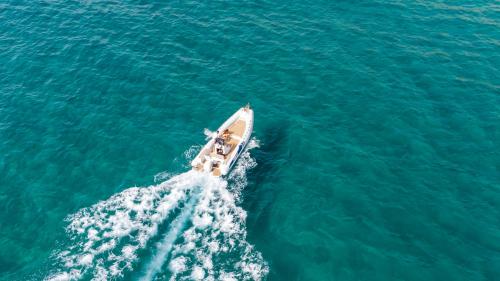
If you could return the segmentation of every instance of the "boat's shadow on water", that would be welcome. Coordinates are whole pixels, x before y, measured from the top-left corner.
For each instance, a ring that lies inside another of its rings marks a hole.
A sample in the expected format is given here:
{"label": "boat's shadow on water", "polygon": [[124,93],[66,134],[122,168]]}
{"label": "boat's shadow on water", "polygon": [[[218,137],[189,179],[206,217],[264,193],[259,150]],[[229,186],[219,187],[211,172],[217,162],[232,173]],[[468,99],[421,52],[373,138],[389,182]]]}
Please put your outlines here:
{"label": "boat's shadow on water", "polygon": [[248,184],[243,193],[244,198],[243,202],[243,206],[249,213],[247,224],[250,229],[255,229],[255,226],[261,227],[267,227],[269,218],[268,211],[276,195],[276,191],[272,187],[278,176],[279,170],[287,156],[287,150],[283,148],[286,138],[286,133],[287,127],[275,125],[265,128],[263,135],[258,136],[261,142],[259,148],[252,150],[251,154],[257,163],[256,167],[248,171],[247,178]]}
{"label": "boat's shadow on water", "polygon": [[244,195],[249,196],[259,191],[259,187],[267,183],[273,182],[273,181],[278,175],[280,167],[285,164],[287,158],[289,153],[285,145],[287,126],[279,125],[271,126],[266,128],[263,135],[258,137],[260,140],[260,147],[251,152],[252,156],[257,161],[257,166],[248,172],[248,178],[249,184]]}
{"label": "boat's shadow on water", "polygon": [[287,128],[282,126],[273,126],[265,129],[264,134],[258,137],[261,141],[259,148],[252,151],[252,155],[255,159],[258,165],[253,169],[249,171],[248,178],[253,183],[252,187],[254,188],[262,184],[267,182],[271,179],[276,176],[278,170],[281,163],[287,155],[286,156],[287,151],[283,149],[284,144],[286,140],[286,132]]}
{"label": "boat's shadow on water", "polygon": [[[264,258],[269,264],[270,270],[270,274],[269,278],[273,280],[273,276],[285,274],[287,276],[279,276],[291,280],[300,273],[290,267],[286,259],[280,260],[270,260],[266,258],[275,256],[279,253],[269,252],[269,249],[276,248],[268,246],[281,241],[272,241],[273,236],[271,227],[272,221],[272,209],[276,198],[280,190],[278,185],[281,177],[281,168],[288,163],[291,155],[288,143],[288,131],[289,127],[287,121],[282,121],[265,128],[262,134],[256,136],[261,142],[259,148],[251,151],[251,155],[257,161],[257,166],[249,171],[247,175],[248,184],[243,193],[243,200],[242,204],[248,215],[246,223],[248,231],[249,241],[255,245],[259,251],[263,253]],[[288,249],[294,249],[295,247],[283,241],[280,242]],[[284,267],[288,268],[283,271]]]}

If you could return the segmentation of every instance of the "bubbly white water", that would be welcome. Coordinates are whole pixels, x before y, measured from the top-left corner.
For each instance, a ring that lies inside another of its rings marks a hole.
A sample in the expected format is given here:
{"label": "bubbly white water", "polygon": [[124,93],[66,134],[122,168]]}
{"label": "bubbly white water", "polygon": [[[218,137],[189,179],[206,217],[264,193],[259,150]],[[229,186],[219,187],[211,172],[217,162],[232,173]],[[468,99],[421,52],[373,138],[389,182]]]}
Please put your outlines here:
{"label": "bubbly white water", "polygon": [[[66,230],[71,242],[67,249],[57,252],[56,257],[60,264],[59,270],[46,278],[48,280],[78,280],[82,279],[99,280],[119,279],[134,271],[140,273],[139,280],[153,280],[158,277],[174,280],[260,280],[268,273],[268,268],[260,253],[247,242],[245,225],[246,213],[238,204],[242,188],[246,185],[246,171],[256,165],[248,150],[259,145],[253,139],[241,156],[227,181],[194,171],[190,171],[174,176],[160,184],[148,187],[132,187],[88,208],[83,209],[68,217],[69,224]],[[192,154],[191,149],[186,152],[186,158]]]}
{"label": "bubbly white water", "polygon": [[157,244],[156,252],[151,261],[148,262],[143,276],[139,280],[143,281],[147,281],[152,280],[157,273],[161,271],[162,266],[164,262],[171,250],[179,234],[191,215],[196,202],[197,202],[199,196],[196,194],[190,198],[188,202],[183,208],[179,216],[170,224],[168,232],[164,236],[161,242]]}

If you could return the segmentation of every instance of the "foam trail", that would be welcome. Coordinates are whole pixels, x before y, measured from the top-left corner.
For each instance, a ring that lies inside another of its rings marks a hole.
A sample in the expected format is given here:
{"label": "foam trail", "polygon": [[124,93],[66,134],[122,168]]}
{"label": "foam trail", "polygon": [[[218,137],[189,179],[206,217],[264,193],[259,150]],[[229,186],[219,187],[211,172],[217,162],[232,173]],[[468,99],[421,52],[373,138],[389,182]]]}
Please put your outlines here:
{"label": "foam trail", "polygon": [[113,196],[107,200],[100,202],[89,208],[85,208],[66,218],[70,223],[66,230],[70,238],[70,244],[67,249],[56,253],[56,257],[63,269],[45,279],[51,280],[77,280],[81,279],[106,280],[122,277],[124,272],[132,270],[134,265],[137,261],[137,252],[147,247],[151,238],[156,237],[159,227],[172,213],[179,205],[188,200],[194,187],[201,186],[206,176],[190,171],[176,176],[159,185],[141,188],[135,187],[127,189]]}
{"label": "foam trail", "polygon": [[[45,280],[120,280],[129,276],[141,266],[140,253],[148,253],[150,247],[156,245],[154,253],[145,267],[142,280],[151,280],[157,277],[174,280],[262,280],[267,274],[269,269],[262,257],[246,240],[246,213],[239,205],[241,191],[247,185],[246,172],[257,165],[248,150],[258,146],[258,141],[252,140],[240,157],[227,181],[204,174],[192,171],[173,176],[162,183],[148,187],[132,187],[92,206],[81,210],[67,218],[69,224],[66,229],[69,238],[68,245],[54,253],[57,262],[56,269]],[[192,147],[183,155],[189,160],[196,149]],[[170,222],[165,233],[161,233],[165,222]],[[167,172],[158,175],[158,179],[168,176]],[[159,244],[152,244],[158,237],[162,237]]]}
{"label": "foam trail", "polygon": [[194,195],[183,208],[181,213],[171,224],[170,229],[165,235],[162,241],[158,244],[157,251],[155,255],[151,261],[147,265],[145,274],[138,280],[147,281],[152,280],[155,275],[161,271],[161,268],[165,261],[167,256],[170,252],[173,246],[175,241],[184,227],[188,220],[194,208],[195,203],[198,199],[198,195]]}
{"label": "foam trail", "polygon": [[269,270],[260,253],[254,250],[253,246],[246,241],[246,231],[245,226],[246,212],[236,204],[240,199],[241,192],[246,183],[246,170],[255,167],[256,163],[251,157],[248,150],[258,146],[258,142],[252,140],[240,158],[229,178],[229,182],[220,179],[212,184],[204,186],[201,197],[193,213],[192,226],[183,233],[181,241],[175,245],[170,258],[169,269],[171,276],[169,280],[261,280],[266,276]]}

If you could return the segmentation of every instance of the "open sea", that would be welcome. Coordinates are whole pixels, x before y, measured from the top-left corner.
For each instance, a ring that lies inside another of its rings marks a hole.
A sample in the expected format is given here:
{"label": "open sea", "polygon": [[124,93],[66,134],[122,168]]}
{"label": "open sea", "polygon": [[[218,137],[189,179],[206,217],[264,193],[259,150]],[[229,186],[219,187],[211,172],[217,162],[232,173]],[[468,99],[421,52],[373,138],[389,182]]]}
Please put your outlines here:
{"label": "open sea", "polygon": [[[0,280],[145,280],[221,280],[320,281],[325,280],[500,281],[500,0],[462,0],[258,1],[4,0],[0,2]],[[191,171],[189,164],[206,140],[206,135],[248,102],[254,107],[255,122],[252,140],[228,178],[218,179]]]}

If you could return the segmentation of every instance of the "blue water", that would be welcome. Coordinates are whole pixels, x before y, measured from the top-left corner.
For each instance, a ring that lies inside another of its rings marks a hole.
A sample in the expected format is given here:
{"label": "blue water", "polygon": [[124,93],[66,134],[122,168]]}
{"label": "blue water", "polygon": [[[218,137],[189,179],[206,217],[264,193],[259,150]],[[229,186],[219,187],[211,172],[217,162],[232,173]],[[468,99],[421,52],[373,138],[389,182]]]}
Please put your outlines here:
{"label": "blue water", "polygon": [[[500,3],[496,1],[463,1],[235,1],[6,1],[0,2],[0,280],[442,280],[498,280],[500,273],[500,38]],[[189,171],[189,163],[205,141],[204,128],[214,129],[247,101],[255,108],[254,140],[230,177],[219,181]]]}

